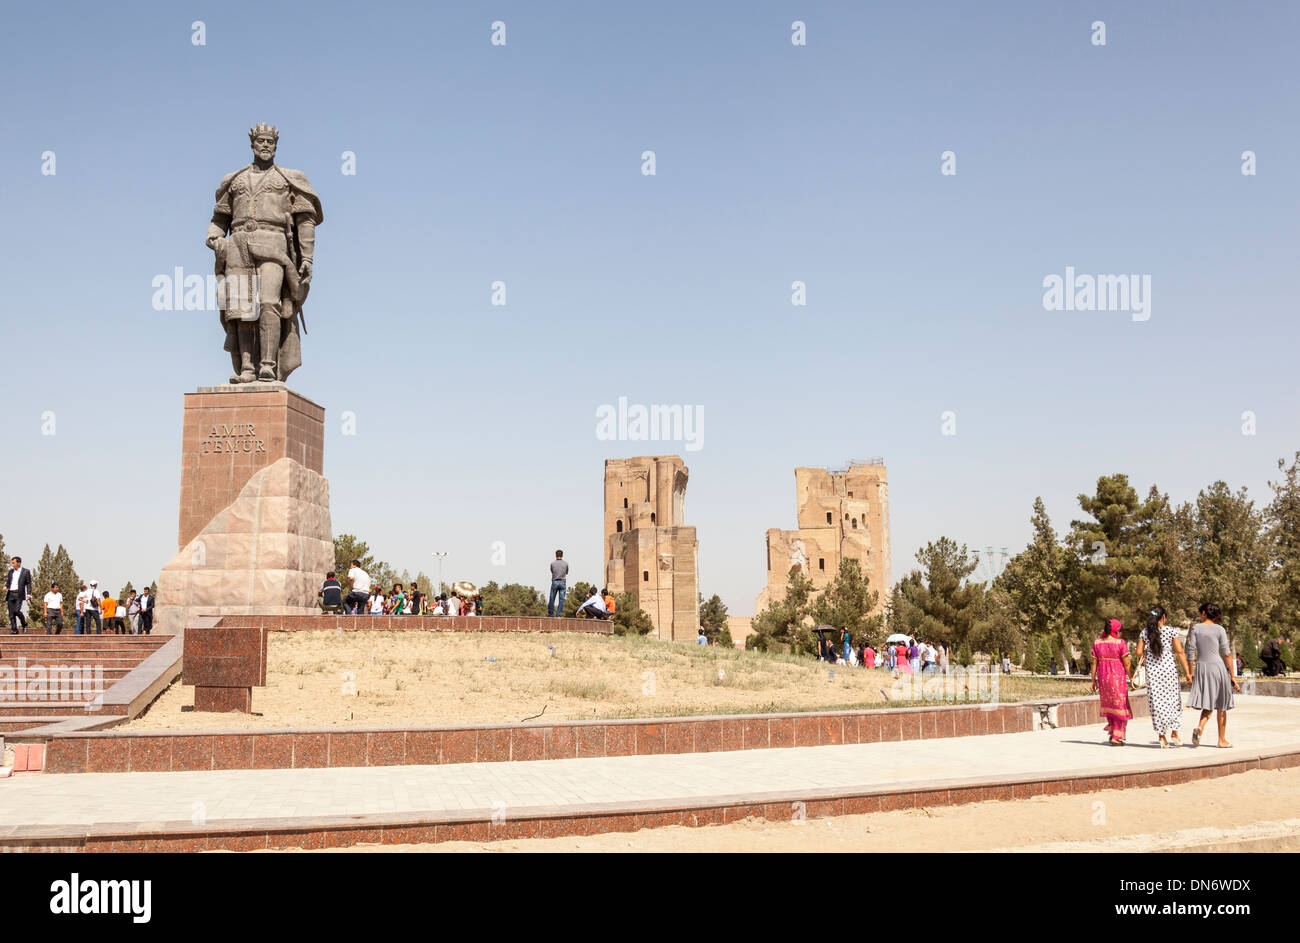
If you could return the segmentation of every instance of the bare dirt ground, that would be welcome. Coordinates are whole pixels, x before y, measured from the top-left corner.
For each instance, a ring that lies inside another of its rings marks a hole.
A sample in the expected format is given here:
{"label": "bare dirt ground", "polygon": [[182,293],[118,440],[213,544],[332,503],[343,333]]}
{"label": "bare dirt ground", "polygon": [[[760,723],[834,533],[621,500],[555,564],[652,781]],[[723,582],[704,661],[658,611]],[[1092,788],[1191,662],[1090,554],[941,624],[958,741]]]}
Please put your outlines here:
{"label": "bare dirt ground", "polygon": [[[886,670],[836,666],[832,681],[829,666],[810,659],[642,639],[574,634],[444,634],[295,632],[269,634],[267,687],[253,688],[254,715],[193,713],[193,687],[174,684],[143,715],[115,730],[425,725],[517,722],[543,712],[546,720],[569,720],[884,707],[894,681]],[[1088,682],[1014,676],[998,677],[998,698],[1003,701],[1088,694]]]}
{"label": "bare dirt ground", "polygon": [[1037,797],[1030,799],[780,823],[751,819],[727,825],[696,828],[676,827],[598,836],[477,843],[453,842],[427,845],[353,846],[340,852],[965,852],[1300,851],[1300,769],[1252,772],[1168,787],[1108,791],[1078,796]]}

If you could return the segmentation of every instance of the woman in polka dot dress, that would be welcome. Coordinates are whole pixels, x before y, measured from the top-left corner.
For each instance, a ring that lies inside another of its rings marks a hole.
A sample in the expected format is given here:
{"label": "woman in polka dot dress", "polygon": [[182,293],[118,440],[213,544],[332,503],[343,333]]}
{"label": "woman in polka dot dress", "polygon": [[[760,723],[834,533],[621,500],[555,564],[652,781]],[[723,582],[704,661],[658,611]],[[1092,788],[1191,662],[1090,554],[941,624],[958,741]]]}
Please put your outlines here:
{"label": "woman in polka dot dress", "polygon": [[1150,717],[1162,748],[1182,745],[1179,733],[1181,725],[1182,707],[1179,669],[1180,664],[1184,676],[1190,677],[1190,671],[1181,640],[1176,631],[1167,624],[1167,611],[1157,604],[1147,613],[1147,623],[1140,635],[1135,658],[1133,662],[1134,669],[1145,657],[1146,679]]}

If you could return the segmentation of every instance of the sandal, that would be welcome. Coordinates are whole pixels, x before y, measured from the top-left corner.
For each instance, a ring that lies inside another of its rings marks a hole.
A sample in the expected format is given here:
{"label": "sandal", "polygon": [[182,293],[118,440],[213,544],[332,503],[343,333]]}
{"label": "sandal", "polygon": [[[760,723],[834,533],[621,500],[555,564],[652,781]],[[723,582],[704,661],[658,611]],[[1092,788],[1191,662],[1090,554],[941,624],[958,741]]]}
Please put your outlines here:
{"label": "sandal", "polygon": [[1193,732],[1192,738],[1193,746],[1198,748],[1200,744],[1201,735],[1201,731],[1198,729]]}

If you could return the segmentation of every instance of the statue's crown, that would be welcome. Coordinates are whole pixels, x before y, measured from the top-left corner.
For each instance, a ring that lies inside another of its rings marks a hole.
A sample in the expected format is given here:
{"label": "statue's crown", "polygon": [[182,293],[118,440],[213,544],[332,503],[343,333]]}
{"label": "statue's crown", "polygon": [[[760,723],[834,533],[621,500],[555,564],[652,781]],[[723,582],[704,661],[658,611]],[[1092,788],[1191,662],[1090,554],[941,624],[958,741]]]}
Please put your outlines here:
{"label": "statue's crown", "polygon": [[278,142],[278,131],[276,127],[268,125],[265,123],[261,123],[250,128],[249,133],[250,141],[254,140],[261,135],[270,135],[274,141]]}

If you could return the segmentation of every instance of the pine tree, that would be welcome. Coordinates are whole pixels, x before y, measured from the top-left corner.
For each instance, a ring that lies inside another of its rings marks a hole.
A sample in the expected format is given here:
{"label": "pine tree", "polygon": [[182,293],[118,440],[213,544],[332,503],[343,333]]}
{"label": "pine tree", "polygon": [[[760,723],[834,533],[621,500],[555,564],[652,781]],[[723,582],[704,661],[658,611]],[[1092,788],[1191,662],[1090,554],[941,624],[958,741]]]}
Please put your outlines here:
{"label": "pine tree", "polygon": [[1272,604],[1271,595],[1274,585],[1267,577],[1271,553],[1264,532],[1264,517],[1247,497],[1245,487],[1234,494],[1224,482],[1218,481],[1198,494],[1194,504],[1190,552],[1197,576],[1195,582],[1201,601],[1217,602],[1223,610],[1225,628],[1234,635],[1242,630],[1252,631],[1265,623]]}
{"label": "pine tree", "polygon": [[641,609],[634,594],[624,592],[615,595],[615,610],[613,620],[614,632],[618,635],[644,636],[654,631],[653,622],[648,613]]}
{"label": "pine tree", "polygon": [[44,596],[56,582],[64,596],[63,609],[65,627],[75,623],[75,598],[82,585],[72,560],[61,543],[53,553],[47,543],[33,574],[31,617],[36,624],[44,625]]}
{"label": "pine tree", "polygon": [[747,648],[763,651],[773,651],[787,645],[792,653],[810,653],[816,650],[812,632],[804,623],[810,608],[809,600],[813,589],[811,581],[806,578],[797,567],[792,567],[788,574],[788,581],[785,593],[781,599],[770,602],[767,608],[755,616],[752,625],[754,633],[745,640]]}
{"label": "pine tree", "polygon": [[1095,638],[1104,619],[1119,618],[1127,625],[1140,617],[1157,597],[1159,589],[1154,562],[1146,555],[1152,519],[1159,514],[1159,501],[1141,501],[1124,473],[1099,477],[1094,495],[1078,495],[1079,505],[1090,519],[1073,521],[1067,543],[1071,552],[1067,562],[1065,583],[1070,590],[1068,625],[1072,639]]}
{"label": "pine tree", "polygon": [[1053,651],[1051,642],[1045,637],[1039,639],[1034,667],[1035,674],[1046,674],[1050,673],[1050,664],[1053,658]]}
{"label": "pine tree", "polygon": [[1259,654],[1259,649],[1252,630],[1247,629],[1238,631],[1239,644],[1238,649],[1241,656],[1244,668],[1260,672],[1264,666]]}
{"label": "pine tree", "polygon": [[812,604],[810,613],[815,624],[831,625],[838,630],[848,629],[854,643],[859,643],[865,638],[878,642],[882,638],[883,617],[871,614],[878,602],[879,594],[870,589],[869,579],[855,558],[841,559],[837,575]]}
{"label": "pine tree", "polygon": [[[1297,451],[1290,467],[1280,458],[1277,464],[1282,474],[1281,481],[1269,483],[1274,498],[1265,510],[1266,546],[1271,565],[1271,595],[1274,601],[1270,620],[1276,629],[1287,629],[1293,635],[1300,626],[1300,451]],[[2,551],[3,543],[0,539],[0,560],[4,560]]]}
{"label": "pine tree", "polygon": [[937,542],[929,543],[916,554],[922,569],[911,573],[900,582],[896,616],[902,631],[917,638],[932,642],[938,641],[955,648],[966,643],[983,610],[985,590],[982,584],[968,580],[978,565],[967,548],[946,537],[941,537]]}
{"label": "pine tree", "polygon": [[1069,614],[1069,596],[1066,585],[1066,551],[1060,546],[1041,497],[1035,497],[1031,519],[1033,536],[1028,546],[1013,558],[995,583],[995,589],[1003,589],[1018,613],[1027,632],[1034,638],[1050,638],[1063,647],[1069,644],[1068,620]]}
{"label": "pine tree", "polygon": [[500,586],[493,580],[480,589],[485,614],[493,616],[522,617],[531,617],[544,616],[546,612],[546,602],[536,588],[516,583],[511,583]]}
{"label": "pine tree", "polygon": [[706,637],[711,644],[733,647],[734,643],[728,627],[727,614],[727,608],[719,596],[715,593],[709,600],[704,601],[701,593],[700,597],[700,621]]}

